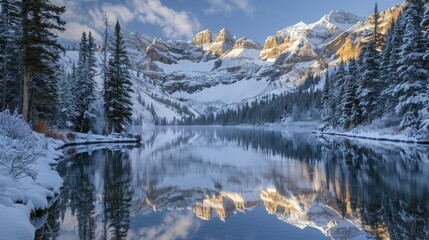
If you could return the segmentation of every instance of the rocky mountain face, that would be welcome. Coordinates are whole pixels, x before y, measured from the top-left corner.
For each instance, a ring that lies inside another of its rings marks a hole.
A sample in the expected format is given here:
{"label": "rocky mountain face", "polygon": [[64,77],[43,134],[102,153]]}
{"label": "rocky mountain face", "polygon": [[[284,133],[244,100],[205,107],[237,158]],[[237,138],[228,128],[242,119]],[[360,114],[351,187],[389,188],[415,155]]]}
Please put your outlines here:
{"label": "rocky mountain face", "polygon": [[263,60],[279,58],[282,55],[287,55],[287,61],[296,62],[313,60],[324,54],[324,46],[340,34],[349,29],[359,22],[365,20],[352,14],[341,11],[334,11],[324,16],[317,22],[310,24],[306,24],[302,22],[279,31],[276,35],[268,38],[261,53],[261,59]]}
{"label": "rocky mountain face", "polygon": [[[196,34],[190,41],[165,41],[134,33],[127,34],[126,40],[134,74],[137,100],[142,103],[135,110],[136,125],[140,120],[149,116],[142,124],[165,118],[168,122],[193,115],[206,114],[248,102],[266,95],[277,94],[290,91],[302,83],[304,77],[308,72],[317,73],[327,64],[332,67],[341,60],[347,60],[358,55],[361,49],[372,36],[373,21],[371,16],[367,19],[342,11],[332,11],[314,23],[308,24],[301,22],[278,31],[274,36],[268,36],[263,46],[250,39],[236,37],[226,29],[222,29],[216,34],[209,30],[205,30]],[[402,8],[396,5],[380,14],[382,32],[386,32],[392,19],[397,17]],[[148,109],[152,103],[155,110],[150,114]],[[70,58],[77,58],[72,52]]]}
{"label": "rocky mountain face", "polygon": [[[342,60],[346,61],[353,57],[357,57],[363,47],[370,40],[372,36],[374,23],[372,15],[366,21],[360,22],[351,28],[337,36],[337,37],[328,43],[325,47],[328,53],[333,54]],[[398,5],[394,5],[393,7],[385,11],[380,13],[380,30],[382,34],[386,34],[388,30],[393,19],[397,19],[399,15],[403,8],[403,6]]]}

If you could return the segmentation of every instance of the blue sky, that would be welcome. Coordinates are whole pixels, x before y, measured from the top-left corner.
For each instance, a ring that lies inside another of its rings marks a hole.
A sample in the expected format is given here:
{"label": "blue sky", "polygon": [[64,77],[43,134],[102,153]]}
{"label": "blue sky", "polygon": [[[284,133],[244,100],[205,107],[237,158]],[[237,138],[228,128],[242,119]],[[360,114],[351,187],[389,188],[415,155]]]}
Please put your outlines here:
{"label": "blue sky", "polygon": [[[268,35],[274,35],[277,31],[300,21],[307,23],[315,22],[331,10],[344,10],[365,17],[372,13],[375,1],[371,0],[110,0],[106,1],[96,0],[52,0],[55,4],[64,5],[68,8],[63,18],[67,21],[66,31],[59,36],[64,42],[75,42],[79,40],[82,31],[92,31],[97,40],[101,39],[103,12],[107,14],[112,23],[119,19],[125,31],[132,31],[164,39],[180,39],[189,40],[198,31],[208,29],[217,32],[224,27],[238,37],[247,37],[262,43]],[[397,3],[401,4],[403,0],[377,0],[380,10],[384,10]]]}

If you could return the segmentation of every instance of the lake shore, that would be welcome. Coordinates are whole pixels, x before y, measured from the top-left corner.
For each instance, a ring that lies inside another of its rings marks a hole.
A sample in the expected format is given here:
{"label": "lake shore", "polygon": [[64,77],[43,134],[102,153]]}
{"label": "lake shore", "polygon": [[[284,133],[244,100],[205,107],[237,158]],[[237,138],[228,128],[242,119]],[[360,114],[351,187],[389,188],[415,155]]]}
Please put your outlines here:
{"label": "lake shore", "polygon": [[38,212],[43,212],[51,207],[55,202],[61,191],[63,184],[63,180],[56,170],[57,163],[63,158],[63,148],[69,146],[96,144],[105,143],[136,143],[140,142],[140,137],[115,135],[106,136],[68,132],[56,132],[55,137],[62,140],[57,140],[42,134],[34,132],[20,117],[7,114],[2,114],[3,126],[0,126],[0,210],[0,231],[5,239],[34,239],[36,227],[31,221],[31,216]]}

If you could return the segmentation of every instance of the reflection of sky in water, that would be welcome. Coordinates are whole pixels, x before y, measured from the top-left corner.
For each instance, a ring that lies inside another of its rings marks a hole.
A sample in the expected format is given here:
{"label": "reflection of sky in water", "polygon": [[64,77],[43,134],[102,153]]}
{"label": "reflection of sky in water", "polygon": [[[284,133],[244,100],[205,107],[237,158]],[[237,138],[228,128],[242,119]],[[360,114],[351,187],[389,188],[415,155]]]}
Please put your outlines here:
{"label": "reflection of sky in water", "polygon": [[228,222],[223,222],[218,219],[214,219],[211,221],[206,221],[196,218],[190,211],[171,211],[148,215],[149,216],[138,216],[132,218],[128,237],[138,239],[205,239],[209,240],[214,239],[293,239],[297,240],[302,239],[329,239],[316,229],[312,228],[306,228],[302,230],[292,225],[280,221],[274,216],[267,215],[266,211],[263,207],[259,207],[245,214],[238,214],[228,219]]}
{"label": "reflection of sky in water", "polygon": [[135,239],[323,239],[325,235],[337,239],[356,237],[363,238],[376,235],[387,240],[405,236],[409,238],[429,238],[428,211],[429,207],[427,178],[429,174],[428,147],[412,145],[395,145],[337,138],[319,138],[307,133],[280,132],[226,128],[159,128],[154,132],[145,134],[144,144],[140,147],[112,148],[74,155],[67,161],[60,162],[59,169],[66,182],[60,200],[49,213],[48,224],[38,232],[38,236],[52,232],[59,234],[58,239],[96,239],[117,236]]}

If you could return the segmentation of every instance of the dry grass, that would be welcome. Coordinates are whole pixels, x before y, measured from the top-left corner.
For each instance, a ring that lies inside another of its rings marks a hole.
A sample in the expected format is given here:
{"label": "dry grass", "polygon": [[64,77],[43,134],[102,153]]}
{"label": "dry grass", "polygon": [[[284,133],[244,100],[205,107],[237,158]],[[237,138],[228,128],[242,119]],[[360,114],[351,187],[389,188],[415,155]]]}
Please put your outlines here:
{"label": "dry grass", "polygon": [[43,134],[47,137],[59,140],[64,140],[65,137],[63,132],[62,130],[57,128],[49,127],[46,121],[40,120],[33,124],[33,130],[39,133]]}

